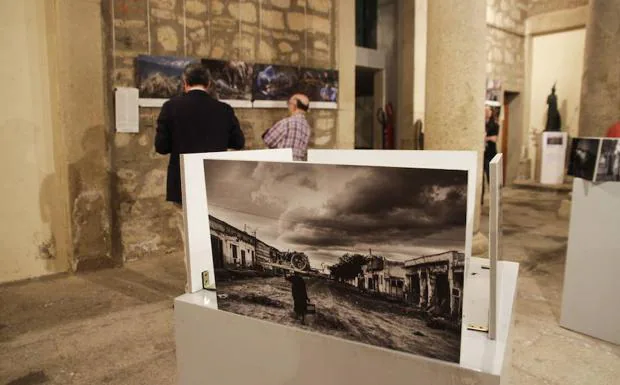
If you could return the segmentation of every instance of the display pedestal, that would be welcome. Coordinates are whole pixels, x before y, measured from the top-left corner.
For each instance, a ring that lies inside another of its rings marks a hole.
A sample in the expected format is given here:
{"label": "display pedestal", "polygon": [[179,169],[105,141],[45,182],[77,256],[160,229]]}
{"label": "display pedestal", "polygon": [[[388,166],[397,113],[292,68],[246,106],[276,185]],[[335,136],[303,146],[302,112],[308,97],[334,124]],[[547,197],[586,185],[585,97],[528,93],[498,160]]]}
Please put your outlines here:
{"label": "display pedestal", "polygon": [[[468,330],[462,330],[461,363],[456,364],[398,352],[243,316],[216,309],[216,292],[203,290],[175,298],[175,331],[179,384],[256,385],[339,385],[343,384],[372,385],[432,384],[437,385],[477,384],[486,385],[507,383],[505,367],[510,366],[510,338],[519,264],[511,262],[499,262],[497,274],[498,286],[498,299],[497,340],[489,340],[487,333]],[[478,301],[485,297],[488,305],[488,284],[471,285],[467,296]],[[481,267],[488,264],[488,260],[472,258],[470,263],[471,271],[486,271]],[[489,274],[480,274],[488,281]],[[465,310],[473,307],[465,305]]]}
{"label": "display pedestal", "polygon": [[564,132],[545,132],[542,134],[541,153],[541,163],[540,184],[562,184],[564,179],[566,154],[568,135]]}
{"label": "display pedestal", "polygon": [[617,276],[620,271],[620,248],[618,244],[620,233],[620,182],[606,182],[597,184],[576,177],[573,182],[572,203],[565,272],[560,324],[564,327],[576,331],[616,344],[620,344],[620,301],[617,296],[620,291],[620,281]]}

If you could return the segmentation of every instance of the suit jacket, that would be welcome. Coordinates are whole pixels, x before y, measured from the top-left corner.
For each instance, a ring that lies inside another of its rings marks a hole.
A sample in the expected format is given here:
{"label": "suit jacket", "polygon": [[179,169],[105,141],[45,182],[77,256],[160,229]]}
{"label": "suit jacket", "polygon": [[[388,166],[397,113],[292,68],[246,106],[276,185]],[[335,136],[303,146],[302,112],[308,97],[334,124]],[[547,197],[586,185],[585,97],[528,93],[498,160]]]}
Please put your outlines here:
{"label": "suit jacket", "polygon": [[243,149],[245,142],[244,134],[241,130],[233,109],[227,104],[218,101],[202,90],[193,90],[180,96],[174,97],[165,102],[160,112],[157,122],[157,130],[155,140],[155,151],[160,154],[170,154],[167,176],[166,200],[173,202],[182,203],[181,187],[180,154],[225,151],[229,148],[236,149]]}

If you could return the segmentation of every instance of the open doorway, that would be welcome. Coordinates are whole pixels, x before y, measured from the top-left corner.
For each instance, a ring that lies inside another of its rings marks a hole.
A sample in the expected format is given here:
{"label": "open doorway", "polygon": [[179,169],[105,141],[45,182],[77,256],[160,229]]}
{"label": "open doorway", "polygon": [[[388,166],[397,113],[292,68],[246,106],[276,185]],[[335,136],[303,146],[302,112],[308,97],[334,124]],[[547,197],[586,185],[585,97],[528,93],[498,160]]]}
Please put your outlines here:
{"label": "open doorway", "polygon": [[515,92],[505,91],[503,101],[503,113],[502,126],[500,130],[500,146],[497,147],[503,154],[503,184],[510,184],[517,178],[519,166],[521,158],[521,151],[523,134],[522,115],[522,109],[520,93]]}
{"label": "open doorway", "polygon": [[358,66],[356,67],[355,86],[356,101],[355,106],[355,149],[381,149],[383,141],[383,134],[381,125],[377,118],[377,110],[383,107],[383,81],[384,71],[380,69],[369,68]]}

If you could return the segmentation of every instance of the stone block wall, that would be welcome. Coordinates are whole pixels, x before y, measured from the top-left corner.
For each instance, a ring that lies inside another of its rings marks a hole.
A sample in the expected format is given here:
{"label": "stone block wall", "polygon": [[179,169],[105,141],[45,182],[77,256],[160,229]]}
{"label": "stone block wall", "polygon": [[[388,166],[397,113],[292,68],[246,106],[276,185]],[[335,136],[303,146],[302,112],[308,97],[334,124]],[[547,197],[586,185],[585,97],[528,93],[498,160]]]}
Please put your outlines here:
{"label": "stone block wall", "polygon": [[[107,51],[110,56],[110,88],[120,86],[135,86],[135,57],[140,54],[186,56],[200,58],[235,59],[256,62],[326,68],[336,68],[336,0],[103,0],[106,20],[112,27]],[[113,201],[120,230],[120,243],[124,260],[136,259],[151,253],[178,251],[181,247],[181,239],[175,226],[173,207],[164,201],[167,158],[154,153],[153,144],[158,109],[142,109],[140,113],[140,134],[114,134],[112,159],[116,188]],[[247,149],[262,148],[261,134],[288,113],[282,109],[236,109],[245,136]],[[329,110],[310,111],[309,120],[313,128],[311,146],[317,148],[335,147],[337,112]]]}
{"label": "stone block wall", "polygon": [[487,63],[487,77],[491,79],[497,79],[502,81],[502,85],[505,90],[516,91],[522,91],[524,80],[524,66],[525,20],[527,16],[528,0],[487,0],[487,34],[486,41]]}
{"label": "stone block wall", "polygon": [[584,6],[588,4],[588,0],[529,0],[528,9],[528,17],[551,12],[579,7]]}

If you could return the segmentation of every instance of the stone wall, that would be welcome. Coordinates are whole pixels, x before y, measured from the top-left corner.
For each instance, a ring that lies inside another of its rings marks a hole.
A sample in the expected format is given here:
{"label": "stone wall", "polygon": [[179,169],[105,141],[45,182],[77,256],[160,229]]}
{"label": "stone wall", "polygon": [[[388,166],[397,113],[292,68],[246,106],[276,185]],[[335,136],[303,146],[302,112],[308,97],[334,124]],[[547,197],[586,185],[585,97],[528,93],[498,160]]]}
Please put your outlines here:
{"label": "stone wall", "polygon": [[588,0],[529,0],[528,9],[528,17],[551,12],[579,7],[584,6],[588,4]]}
{"label": "stone wall", "polygon": [[[107,15],[107,22],[113,26],[109,40],[111,61],[110,86],[135,86],[134,59],[139,54],[188,56],[202,58],[235,59],[257,62],[327,68],[336,68],[336,0],[104,0],[104,10]],[[164,202],[167,157],[160,156],[153,151],[153,143],[158,109],[140,109],[140,134],[114,134],[113,153],[113,167],[116,179],[114,204],[120,229],[120,240],[124,260],[135,259],[153,252],[166,252],[180,250],[181,240],[174,223],[172,206]],[[245,136],[247,148],[254,149],[263,147],[260,136],[269,127],[286,115],[287,111],[280,109],[236,109]],[[337,111],[310,111],[309,120],[313,128],[310,146],[320,148],[335,147]]]}
{"label": "stone wall", "polygon": [[491,79],[497,79],[502,81],[502,85],[505,90],[516,91],[522,91],[524,80],[524,44],[525,20],[527,16],[527,0],[487,0],[487,34],[486,41],[487,63],[487,77]]}

